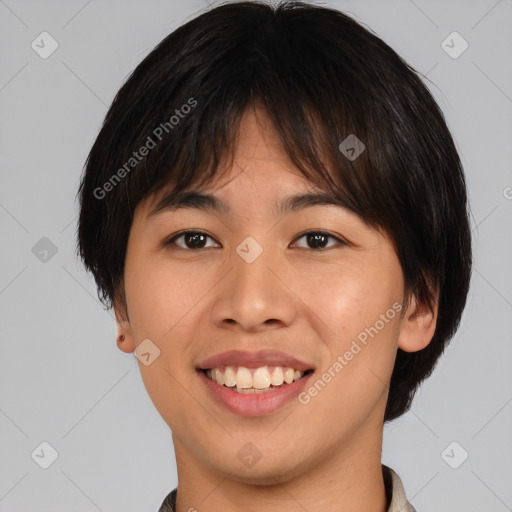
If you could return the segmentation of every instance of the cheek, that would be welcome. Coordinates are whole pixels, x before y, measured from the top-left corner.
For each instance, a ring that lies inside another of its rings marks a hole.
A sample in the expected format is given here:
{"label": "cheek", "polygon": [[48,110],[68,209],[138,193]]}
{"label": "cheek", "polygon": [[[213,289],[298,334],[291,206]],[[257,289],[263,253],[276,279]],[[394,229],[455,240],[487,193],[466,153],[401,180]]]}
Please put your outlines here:
{"label": "cheek", "polygon": [[131,261],[127,262],[125,274],[125,286],[132,331],[136,345],[148,338],[156,344],[160,352],[158,357],[148,366],[139,363],[139,368],[145,387],[155,406],[167,421],[190,397],[185,390],[190,388],[190,381],[193,377],[188,366],[182,363],[190,360],[188,353],[194,348],[190,340],[190,334],[197,324],[196,309],[205,293],[208,275],[195,272],[184,273],[182,268],[178,269],[167,262],[145,259],[135,254]]}
{"label": "cheek", "polygon": [[[323,340],[324,357],[321,380],[327,380],[331,382],[322,393],[323,398],[315,404],[321,411],[318,415],[331,414],[343,422],[343,415],[350,411],[351,415],[361,414],[361,418],[375,407],[379,401],[383,402],[396,354],[399,319],[399,315],[393,305],[400,307],[402,286],[401,270],[398,262],[392,259],[384,265],[372,264],[361,265],[356,262],[335,267],[324,273],[318,275],[314,282],[304,287],[305,300],[315,314],[310,316]],[[317,387],[323,389],[320,382]]]}
{"label": "cheek", "polygon": [[388,268],[387,278],[382,277],[382,269],[369,267],[356,271],[352,269],[345,268],[319,275],[315,282],[303,288],[304,301],[312,310],[309,321],[321,335],[324,355],[321,368],[315,381],[305,390],[304,403],[308,401],[311,413],[305,421],[311,423],[314,428],[320,418],[331,417],[329,425],[323,425],[326,435],[339,436],[340,424],[350,428],[358,428],[373,411],[381,415],[386,402],[387,386],[395,361],[399,320],[399,313],[392,307],[400,304],[401,278]]}
{"label": "cheek", "polygon": [[[396,301],[401,302],[402,283],[400,268],[393,260],[385,265],[369,262],[350,261],[343,264],[330,266],[325,272],[315,274],[315,279],[308,279],[303,281],[299,294],[303,297],[305,302],[318,317],[326,327],[332,338],[341,348],[348,338],[356,337],[361,331],[374,325]],[[388,325],[393,322],[389,321],[386,325],[386,331]]]}
{"label": "cheek", "polygon": [[171,335],[170,330],[178,323],[186,322],[186,317],[200,301],[208,287],[209,274],[198,272],[184,272],[182,267],[177,267],[158,259],[151,259],[136,255],[131,261],[127,261],[125,271],[125,283],[128,308],[132,322],[132,328],[144,337],[153,337],[163,340]]}

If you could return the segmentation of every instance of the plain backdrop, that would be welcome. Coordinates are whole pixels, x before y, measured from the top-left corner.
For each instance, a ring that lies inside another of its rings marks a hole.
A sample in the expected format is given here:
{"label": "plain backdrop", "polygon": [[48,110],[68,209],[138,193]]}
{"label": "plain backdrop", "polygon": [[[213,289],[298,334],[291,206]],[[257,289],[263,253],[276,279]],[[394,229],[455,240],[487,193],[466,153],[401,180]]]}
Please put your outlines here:
{"label": "plain backdrop", "polygon": [[[128,74],[167,34],[209,6],[204,0],[163,1],[77,0],[65,1],[0,0],[0,101],[1,109],[0,264],[0,512],[34,512],[155,511],[177,481],[170,430],[154,408],[142,383],[135,358],[116,349],[114,317],[97,300],[95,284],[75,257],[76,192],[82,167],[112,99]],[[341,9],[369,27],[429,80],[425,80],[444,112],[465,166],[471,200],[475,261],[471,290],[461,327],[429,380],[420,388],[411,411],[385,428],[383,460],[400,474],[411,502],[421,512],[504,512],[512,510],[512,339],[512,230],[512,120],[512,3],[508,0],[455,1],[397,0],[330,1],[320,4]]]}

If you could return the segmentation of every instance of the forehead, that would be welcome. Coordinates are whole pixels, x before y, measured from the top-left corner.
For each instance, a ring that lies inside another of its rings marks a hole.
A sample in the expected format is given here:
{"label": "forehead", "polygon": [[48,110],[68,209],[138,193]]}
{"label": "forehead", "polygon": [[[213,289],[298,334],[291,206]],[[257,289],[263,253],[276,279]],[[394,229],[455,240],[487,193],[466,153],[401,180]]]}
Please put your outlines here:
{"label": "forehead", "polygon": [[[241,119],[231,155],[232,159],[228,164],[226,158],[207,184],[199,176],[195,177],[189,185],[183,189],[177,190],[170,184],[163,187],[144,200],[139,210],[143,210],[142,217],[148,222],[163,217],[168,213],[186,210],[193,210],[215,215],[228,217],[232,215],[238,206],[243,209],[251,204],[255,213],[261,203],[266,202],[266,212],[278,219],[289,213],[302,211],[313,206],[334,206],[345,214],[355,216],[364,221],[349,205],[343,196],[329,188],[319,174],[316,184],[304,175],[300,171],[291,161],[281,145],[281,139],[273,124],[261,108],[256,110],[247,109]],[[225,193],[228,186],[232,188],[229,193]],[[251,195],[251,199],[243,200],[247,195]]]}
{"label": "forehead", "polygon": [[325,184],[312,182],[310,178],[306,178],[293,164],[281,146],[280,138],[273,124],[265,113],[260,109],[247,109],[241,119],[231,153],[232,161],[225,158],[212,177],[207,183],[197,175],[184,190],[177,190],[170,184],[166,185],[147,198],[148,206],[147,216],[151,217],[166,211],[184,208],[195,208],[219,214],[228,214],[232,213],[229,201],[220,197],[224,187],[243,178],[250,180],[256,193],[260,192],[272,196],[288,196],[273,205],[273,211],[277,215],[317,204],[340,204],[340,199],[326,189]]}

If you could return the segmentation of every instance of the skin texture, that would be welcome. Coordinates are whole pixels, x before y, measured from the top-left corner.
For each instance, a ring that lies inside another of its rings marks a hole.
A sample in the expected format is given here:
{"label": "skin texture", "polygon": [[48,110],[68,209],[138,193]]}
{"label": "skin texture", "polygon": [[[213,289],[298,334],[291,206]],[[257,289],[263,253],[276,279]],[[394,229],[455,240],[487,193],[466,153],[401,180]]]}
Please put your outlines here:
{"label": "skin texture", "polygon": [[[203,189],[227,201],[233,211],[229,215],[209,213],[189,208],[147,217],[160,196],[148,197],[137,206],[129,237],[124,278],[127,311],[121,306],[115,308],[119,334],[126,336],[117,346],[129,354],[148,337],[162,352],[149,367],[138,362],[144,383],[157,410],[172,430],[179,478],[177,508],[181,512],[191,509],[215,511],[258,510],[359,511],[386,511],[386,501],[380,463],[384,411],[397,348],[412,352],[424,348],[434,336],[435,316],[412,298],[406,311],[390,320],[346,366],[306,405],[294,399],[273,413],[257,417],[240,417],[215,402],[194,368],[206,358],[231,349],[249,350],[278,349],[309,363],[319,378],[351,345],[356,336],[377,321],[395,302],[404,303],[404,282],[400,264],[389,237],[367,226],[360,217],[339,206],[319,205],[278,217],[273,211],[274,204],[293,194],[319,190],[296,170],[279,147],[277,135],[265,116],[248,110],[241,123],[233,167],[220,182]],[[173,235],[188,228],[208,233],[206,248],[197,249],[181,237],[174,246],[162,244]],[[263,253],[250,265],[239,256],[235,248],[250,235],[263,247]],[[237,452],[250,441],[258,448],[262,458],[249,469],[237,457]],[[302,232],[313,229],[327,232],[349,243],[330,238],[312,246]]]}

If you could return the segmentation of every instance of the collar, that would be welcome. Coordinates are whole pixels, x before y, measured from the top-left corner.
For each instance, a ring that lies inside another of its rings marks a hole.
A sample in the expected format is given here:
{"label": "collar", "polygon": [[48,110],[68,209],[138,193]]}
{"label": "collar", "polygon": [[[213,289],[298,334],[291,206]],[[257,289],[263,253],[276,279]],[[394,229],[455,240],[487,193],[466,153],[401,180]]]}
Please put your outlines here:
{"label": "collar", "polygon": [[404,488],[401,480],[397,474],[392,469],[388,467],[383,465],[383,471],[384,475],[387,472],[391,477],[391,483],[390,488],[391,494],[391,502],[388,509],[388,512],[416,512],[415,508],[408,502],[406,496]]}
{"label": "collar", "polygon": [[[382,467],[386,489],[386,494],[391,497],[390,506],[389,504],[388,512],[416,512],[415,508],[408,502],[402,482],[398,475],[390,468],[384,465]],[[158,512],[175,512],[177,489],[176,487],[165,499]]]}

